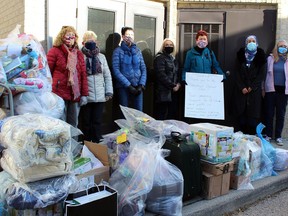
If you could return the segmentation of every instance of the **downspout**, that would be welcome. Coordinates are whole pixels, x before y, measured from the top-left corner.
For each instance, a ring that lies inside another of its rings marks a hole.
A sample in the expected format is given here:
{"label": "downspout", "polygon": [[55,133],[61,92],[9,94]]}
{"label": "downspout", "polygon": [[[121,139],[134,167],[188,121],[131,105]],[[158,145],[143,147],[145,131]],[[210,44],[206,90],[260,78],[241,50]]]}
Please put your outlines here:
{"label": "downspout", "polygon": [[49,0],[45,0],[46,16],[45,29],[46,33],[45,31],[46,37],[46,50],[47,48],[46,52],[46,54],[51,47],[52,49],[53,44],[51,43],[53,43],[52,38],[48,35],[50,35],[49,28],[49,19],[50,21],[49,16]]}

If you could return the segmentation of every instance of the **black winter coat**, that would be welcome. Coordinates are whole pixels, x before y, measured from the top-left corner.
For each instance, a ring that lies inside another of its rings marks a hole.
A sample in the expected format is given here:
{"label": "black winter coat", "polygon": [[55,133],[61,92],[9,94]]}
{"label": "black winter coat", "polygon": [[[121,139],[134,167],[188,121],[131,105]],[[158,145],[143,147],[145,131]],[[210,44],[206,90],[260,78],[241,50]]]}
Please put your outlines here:
{"label": "black winter coat", "polygon": [[155,83],[155,94],[156,102],[170,102],[172,101],[172,97],[173,89],[176,85],[176,84],[180,82],[180,75],[178,65],[178,63],[175,58],[168,54],[164,52],[162,53],[158,53],[155,58],[154,61]]}
{"label": "black winter coat", "polygon": [[[266,74],[266,56],[264,50],[260,48],[257,48],[257,52],[249,68],[246,64],[245,49],[241,48],[237,53],[237,58],[239,63],[235,78],[236,78],[236,86],[234,94],[235,107],[234,108],[234,113],[237,117],[244,114],[246,117],[255,118],[261,118],[262,89],[262,81],[264,81]],[[249,86],[253,90],[249,93],[244,95],[241,90],[246,87],[248,90]]]}

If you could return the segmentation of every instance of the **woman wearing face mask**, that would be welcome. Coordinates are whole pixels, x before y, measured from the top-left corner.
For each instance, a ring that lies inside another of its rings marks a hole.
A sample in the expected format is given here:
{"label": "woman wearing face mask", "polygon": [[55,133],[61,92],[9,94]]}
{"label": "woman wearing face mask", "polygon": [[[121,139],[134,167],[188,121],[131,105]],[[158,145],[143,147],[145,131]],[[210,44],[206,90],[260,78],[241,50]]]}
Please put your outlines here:
{"label": "woman wearing face mask", "polygon": [[83,46],[81,50],[85,57],[86,68],[89,94],[88,99],[88,103],[81,107],[81,117],[83,121],[82,130],[84,135],[84,139],[90,141],[97,143],[102,139],[101,129],[101,125],[104,106],[106,101],[111,100],[113,96],[113,91],[112,80],[110,70],[106,59],[104,55],[100,53],[99,47],[96,45],[97,35],[92,31],[86,31],[83,36]]}
{"label": "woman wearing face mask", "polygon": [[275,136],[276,144],[283,146],[283,141],[281,137],[282,131],[283,129],[286,110],[288,94],[288,70],[287,49],[288,45],[285,40],[279,40],[275,45],[274,49],[270,55],[267,59],[267,72],[266,79],[264,85],[264,89],[263,93],[265,94],[264,101],[265,118],[266,134],[267,134],[266,138],[269,142],[273,136],[273,122],[275,110],[276,110],[276,115]]}
{"label": "woman wearing face mask", "polygon": [[79,36],[73,26],[63,26],[61,30],[58,34],[53,44],[53,47],[48,51],[47,56],[48,64],[53,78],[52,91],[56,94],[64,99],[65,105],[64,114],[62,119],[76,128],[78,125],[78,117],[80,109],[79,105],[87,103],[88,88],[85,63],[84,62],[84,57],[81,51],[79,50],[77,42]]}
{"label": "woman wearing face mask", "polygon": [[208,35],[206,31],[202,30],[201,30],[197,32],[195,43],[195,46],[187,52],[183,70],[182,75],[182,81],[186,81],[186,72],[208,73],[210,74],[213,73],[219,74],[223,75],[223,73],[222,69],[221,69],[213,51],[208,48]]}
{"label": "woman wearing face mask", "polygon": [[157,53],[154,60],[155,82],[155,100],[156,104],[155,109],[155,118],[159,120],[172,119],[177,119],[177,109],[178,105],[177,98],[177,93],[181,86],[180,84],[181,76],[178,69],[178,63],[174,56],[175,50],[174,44],[171,39],[166,38],[163,42],[160,52]]}
{"label": "woman wearing face mask", "polygon": [[233,111],[237,121],[237,124],[235,128],[236,131],[239,130],[246,134],[256,135],[256,126],[259,124],[261,116],[262,93],[261,86],[264,80],[266,71],[266,56],[264,50],[258,47],[257,39],[255,35],[251,35],[246,38],[245,43],[245,47],[241,48],[237,53],[238,69],[235,74],[235,80],[236,82],[234,94],[234,107]]}
{"label": "woman wearing face mask", "polygon": [[122,40],[121,45],[114,50],[112,58],[112,65],[113,69],[112,72],[114,77],[115,85],[115,91],[118,97],[119,102],[121,106],[131,107],[140,111],[144,110],[143,109],[143,91],[145,87],[147,76],[146,68],[143,57],[141,51],[134,42],[134,30],[130,27],[123,27],[121,31],[122,36]]}

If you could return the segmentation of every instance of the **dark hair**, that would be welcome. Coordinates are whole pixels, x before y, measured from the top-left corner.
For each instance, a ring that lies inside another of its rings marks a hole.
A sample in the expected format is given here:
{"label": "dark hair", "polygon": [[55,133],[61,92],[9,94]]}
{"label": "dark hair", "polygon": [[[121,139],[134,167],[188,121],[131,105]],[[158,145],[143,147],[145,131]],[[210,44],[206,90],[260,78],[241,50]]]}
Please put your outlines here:
{"label": "dark hair", "polygon": [[122,27],[121,31],[121,35],[125,35],[126,31],[128,30],[132,30],[133,32],[133,28],[131,27]]}
{"label": "dark hair", "polygon": [[208,37],[208,36],[207,32],[203,30],[199,30],[196,35],[196,41],[200,36],[204,36]]}

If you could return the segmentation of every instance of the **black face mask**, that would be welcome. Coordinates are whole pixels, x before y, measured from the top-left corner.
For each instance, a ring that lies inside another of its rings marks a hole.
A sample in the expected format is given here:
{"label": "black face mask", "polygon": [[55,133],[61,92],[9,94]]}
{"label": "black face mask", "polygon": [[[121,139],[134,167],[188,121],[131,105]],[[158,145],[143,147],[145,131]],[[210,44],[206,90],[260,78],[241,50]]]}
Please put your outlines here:
{"label": "black face mask", "polygon": [[170,54],[174,51],[174,47],[164,47],[164,51],[168,54]]}
{"label": "black face mask", "polygon": [[86,42],[85,45],[86,48],[92,51],[96,49],[96,42],[90,41],[91,42]]}

